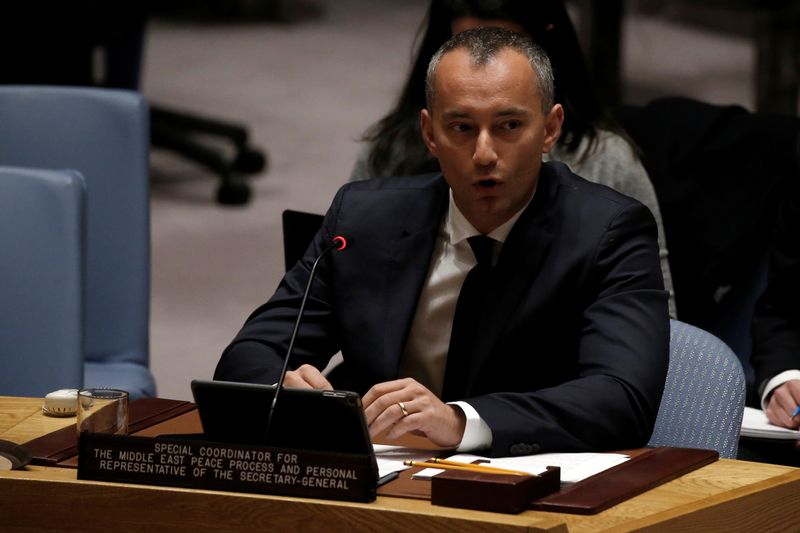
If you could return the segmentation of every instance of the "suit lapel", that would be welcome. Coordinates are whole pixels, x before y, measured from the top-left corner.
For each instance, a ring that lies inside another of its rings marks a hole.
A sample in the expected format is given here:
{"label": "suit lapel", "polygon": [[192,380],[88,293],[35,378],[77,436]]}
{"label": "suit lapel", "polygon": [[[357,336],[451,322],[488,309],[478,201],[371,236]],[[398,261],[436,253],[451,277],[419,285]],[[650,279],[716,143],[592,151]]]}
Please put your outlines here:
{"label": "suit lapel", "polygon": [[384,378],[395,379],[401,354],[404,349],[419,298],[429,267],[442,217],[447,207],[447,194],[448,188],[444,180],[440,178],[432,188],[423,190],[414,204],[409,206],[407,217],[400,225],[400,230],[395,239],[390,242],[386,285],[386,296],[383,300],[387,306],[384,337]]}
{"label": "suit lapel", "polygon": [[480,334],[476,339],[469,376],[468,391],[472,390],[481,369],[495,347],[506,325],[512,318],[517,309],[521,299],[527,294],[549,251],[553,236],[549,230],[549,218],[554,195],[557,188],[543,165],[542,172],[535,196],[526,210],[517,221],[503,246],[494,274],[486,309],[480,321]]}

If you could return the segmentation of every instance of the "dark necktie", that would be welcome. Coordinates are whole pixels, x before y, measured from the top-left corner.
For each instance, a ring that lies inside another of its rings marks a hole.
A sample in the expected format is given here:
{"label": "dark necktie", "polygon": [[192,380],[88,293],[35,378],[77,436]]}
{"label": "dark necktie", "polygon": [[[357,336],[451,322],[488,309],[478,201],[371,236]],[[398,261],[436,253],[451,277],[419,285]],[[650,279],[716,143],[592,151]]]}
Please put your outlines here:
{"label": "dark necktie", "polygon": [[467,381],[471,364],[471,354],[475,339],[480,315],[483,310],[491,279],[493,239],[483,235],[469,237],[468,241],[477,260],[477,264],[467,274],[459,295],[454,316],[443,384],[442,398],[445,402],[464,398],[467,390]]}

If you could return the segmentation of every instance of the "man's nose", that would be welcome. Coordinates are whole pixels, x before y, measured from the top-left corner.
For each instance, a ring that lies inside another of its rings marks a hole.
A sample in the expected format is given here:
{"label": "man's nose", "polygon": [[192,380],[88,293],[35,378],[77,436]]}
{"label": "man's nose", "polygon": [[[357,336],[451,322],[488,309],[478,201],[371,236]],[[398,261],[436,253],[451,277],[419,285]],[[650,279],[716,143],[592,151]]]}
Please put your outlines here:
{"label": "man's nose", "polygon": [[498,158],[494,146],[493,140],[489,131],[484,130],[479,133],[477,138],[473,157],[473,161],[476,165],[483,166],[490,166],[495,164]]}

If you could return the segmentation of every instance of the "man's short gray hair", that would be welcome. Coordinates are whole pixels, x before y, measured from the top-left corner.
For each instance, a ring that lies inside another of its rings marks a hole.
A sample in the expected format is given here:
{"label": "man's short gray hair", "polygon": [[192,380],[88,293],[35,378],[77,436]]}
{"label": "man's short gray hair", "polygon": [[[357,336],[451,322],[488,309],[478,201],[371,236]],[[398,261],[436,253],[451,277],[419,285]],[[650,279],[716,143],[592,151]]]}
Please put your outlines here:
{"label": "man's short gray hair", "polygon": [[427,107],[431,110],[435,97],[435,75],[442,57],[449,52],[462,48],[468,51],[474,65],[479,66],[485,65],[501,51],[508,48],[515,50],[526,56],[538,79],[538,88],[543,112],[548,113],[554,105],[554,76],[549,58],[541,48],[528,38],[506,29],[482,27],[469,30],[457,34],[444,43],[432,57],[428,66],[425,84]]}

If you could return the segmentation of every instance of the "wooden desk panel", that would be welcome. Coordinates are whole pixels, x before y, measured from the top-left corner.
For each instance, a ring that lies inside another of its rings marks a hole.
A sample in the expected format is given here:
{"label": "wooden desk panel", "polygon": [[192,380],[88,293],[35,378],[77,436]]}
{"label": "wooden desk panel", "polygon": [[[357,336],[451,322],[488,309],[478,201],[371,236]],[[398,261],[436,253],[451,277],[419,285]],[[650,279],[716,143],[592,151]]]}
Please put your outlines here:
{"label": "wooden desk panel", "polygon": [[[651,527],[674,530],[743,531],[792,529],[800,520],[800,509],[796,498],[800,491],[800,471],[784,467],[787,471],[776,476],[763,472],[759,464],[723,460],[593,516],[585,516],[537,512],[509,515],[436,507],[425,501],[382,497],[372,504],[311,500],[296,498],[82,481],[75,480],[75,470],[33,466],[26,471],[0,473],[0,528],[4,531],[144,531],[255,531],[260,529],[318,531],[346,530],[367,531],[466,531],[593,531],[611,529],[628,530]],[[759,482],[749,483],[753,478],[762,478]],[[746,483],[733,489],[726,488]]]}
{"label": "wooden desk panel", "polygon": [[360,531],[436,532],[454,530],[467,532],[502,531],[566,531],[562,519],[543,516],[537,514],[509,515],[435,507],[424,501],[381,497],[371,504],[314,500],[298,498],[84,481],[75,480],[76,470],[47,467],[31,467],[28,471],[0,472],[0,530],[43,531],[119,532],[169,531],[194,533],[228,531],[301,531],[305,532]]}
{"label": "wooden desk panel", "polygon": [[41,409],[43,402],[43,398],[28,398],[0,396],[0,439],[6,440],[20,444],[37,437],[76,423],[76,417],[49,417],[42,414]]}
{"label": "wooden desk panel", "polygon": [[[76,480],[76,470],[47,467],[30,467],[25,471],[0,472],[0,531],[174,531],[201,532],[273,530],[280,531],[399,531],[419,533],[430,531],[564,531],[631,530],[638,529],[712,531],[795,530],[800,522],[800,469],[788,467],[723,459],[593,516],[585,516],[529,511],[516,516],[432,506],[428,501],[383,497],[370,504],[316,500],[286,497],[95,482]],[[25,441],[34,429],[51,423],[39,411],[41,399],[12,399],[0,397],[0,438],[20,442]]]}
{"label": "wooden desk panel", "polygon": [[753,525],[754,521],[760,523],[766,514],[778,516],[784,527],[797,524],[800,519],[800,507],[796,504],[769,509],[762,506],[759,498],[785,502],[789,498],[796,498],[800,491],[800,470],[781,466],[722,459],[717,462],[702,468],[633,498],[594,516],[585,516],[544,513],[553,516],[561,516],[571,531],[593,531],[616,527],[628,530],[657,526],[661,529],[703,531],[703,524],[709,525],[709,531],[754,531],[762,529]]}

